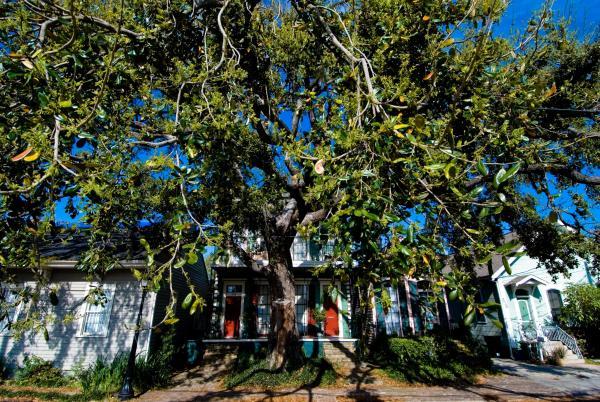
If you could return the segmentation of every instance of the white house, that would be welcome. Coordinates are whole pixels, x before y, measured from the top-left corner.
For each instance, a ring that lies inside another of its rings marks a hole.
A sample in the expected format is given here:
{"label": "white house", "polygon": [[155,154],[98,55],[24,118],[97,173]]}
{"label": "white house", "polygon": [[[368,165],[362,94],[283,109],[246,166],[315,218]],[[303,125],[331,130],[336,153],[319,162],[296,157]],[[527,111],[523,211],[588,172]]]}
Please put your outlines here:
{"label": "white house", "polygon": [[571,355],[581,358],[581,354],[574,339],[567,334],[558,326],[557,317],[563,304],[568,302],[564,296],[564,291],[569,284],[596,283],[589,271],[587,262],[581,259],[579,266],[567,275],[558,275],[553,278],[544,268],[538,267],[538,261],[526,255],[507,258],[512,272],[508,273],[503,264],[500,256],[495,256],[487,268],[481,267],[477,270],[480,286],[479,301],[492,301],[500,304],[500,309],[493,314],[505,326],[501,330],[486,315],[478,315],[472,329],[473,335],[486,343],[492,352],[507,354],[514,358],[525,358],[530,352],[532,345],[541,346],[533,353],[549,352],[560,343],[567,347]]}
{"label": "white house", "polygon": [[[85,239],[80,237],[46,247],[43,251],[41,270],[48,280],[48,286],[40,290],[39,298],[32,298],[26,305],[20,304],[9,309],[8,316],[0,322],[0,354],[9,368],[21,365],[26,355],[34,355],[53,362],[55,366],[67,371],[79,366],[86,367],[101,357],[109,361],[121,353],[129,353],[133,338],[136,321],[141,302],[142,290],[140,283],[131,273],[134,268],[143,269],[146,263],[143,252],[129,253],[120,244],[115,251],[121,260],[119,266],[107,272],[101,280],[90,281],[84,272],[76,269],[77,262],[85,248]],[[160,331],[150,329],[162,320],[170,298],[169,288],[165,283],[158,292],[148,292],[142,310],[142,329],[138,340],[137,353],[145,356],[155,345]],[[8,304],[15,299],[15,294],[28,288],[33,289],[38,286],[31,269],[18,269],[9,267],[7,271],[16,278],[9,284],[0,284],[4,302]],[[192,317],[185,311],[186,318],[177,322],[175,341],[181,344],[189,339],[199,338],[203,321],[198,317]],[[9,323],[29,318],[43,323],[42,318],[49,315],[53,322],[46,326],[47,337],[43,330],[26,332],[20,339],[15,338],[9,328]],[[198,264],[184,266],[200,294],[206,294],[208,282],[203,260],[199,259]],[[181,270],[174,270],[172,283],[178,299],[177,307],[189,291]],[[88,303],[87,298],[91,289],[101,287],[106,298],[103,304]],[[57,301],[51,302],[50,289],[56,289]]]}

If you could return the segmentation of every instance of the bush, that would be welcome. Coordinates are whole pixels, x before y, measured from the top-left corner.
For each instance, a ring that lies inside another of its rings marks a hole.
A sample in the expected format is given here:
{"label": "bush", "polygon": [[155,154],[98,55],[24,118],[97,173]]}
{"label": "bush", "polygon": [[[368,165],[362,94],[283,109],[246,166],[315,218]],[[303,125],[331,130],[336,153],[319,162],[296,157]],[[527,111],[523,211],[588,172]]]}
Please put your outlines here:
{"label": "bush", "polygon": [[560,365],[562,364],[562,360],[566,357],[567,353],[567,349],[563,346],[558,346],[553,349],[545,361],[549,364],[556,365]]}
{"label": "bush", "polygon": [[[127,367],[129,355],[125,354],[120,354],[114,358],[112,362],[108,362],[104,359],[100,358],[86,369],[78,370],[76,376],[86,394],[96,397],[105,395],[116,392],[121,388]],[[171,336],[166,335],[162,339],[161,345],[158,350],[152,353],[146,358],[140,357],[136,359],[134,379],[134,387],[139,391],[145,391],[152,388],[163,387],[170,383],[172,368],[172,358],[174,353],[174,349]]]}
{"label": "bush", "polygon": [[569,302],[561,308],[560,321],[571,333],[586,340],[584,349],[587,356],[600,356],[600,344],[597,340],[600,336],[600,288],[589,284],[569,285],[565,291],[565,299]]}
{"label": "bush", "polygon": [[[106,395],[116,392],[121,388],[126,371],[128,362],[128,355],[124,354],[120,354],[114,358],[112,362],[108,362],[104,359],[100,358],[86,369],[78,370],[76,374],[77,379],[86,394],[97,397]],[[168,385],[171,374],[170,368],[166,367],[162,357],[157,354],[152,354],[146,359],[141,357],[137,359],[135,364],[134,387],[139,391],[145,391],[151,388]]]}
{"label": "bush", "polygon": [[76,377],[86,394],[97,396],[103,396],[117,391],[121,387],[127,364],[127,356],[123,354],[117,356],[112,362],[108,362],[103,358],[99,358],[92,364],[88,368],[76,371]]}
{"label": "bush", "polygon": [[425,336],[417,338],[388,338],[383,340],[379,339],[377,349],[373,355],[377,359],[376,362],[383,365],[386,371],[391,377],[404,381],[432,384],[446,383],[450,381],[459,381],[470,382],[474,380],[476,375],[491,369],[491,361],[485,348],[479,343],[468,337],[461,341],[444,337],[435,337]]}
{"label": "bush", "polygon": [[389,349],[393,356],[395,364],[403,365],[407,365],[413,362],[419,362],[422,364],[434,364],[438,359],[435,340],[430,337],[422,337],[417,339],[405,338],[392,338],[389,342]]}
{"label": "bush", "polygon": [[24,361],[24,367],[18,367],[16,371],[15,370],[14,382],[19,385],[28,385],[48,387],[58,387],[67,385],[69,382],[68,378],[64,376],[61,370],[53,366],[53,363],[33,355],[26,355]]}

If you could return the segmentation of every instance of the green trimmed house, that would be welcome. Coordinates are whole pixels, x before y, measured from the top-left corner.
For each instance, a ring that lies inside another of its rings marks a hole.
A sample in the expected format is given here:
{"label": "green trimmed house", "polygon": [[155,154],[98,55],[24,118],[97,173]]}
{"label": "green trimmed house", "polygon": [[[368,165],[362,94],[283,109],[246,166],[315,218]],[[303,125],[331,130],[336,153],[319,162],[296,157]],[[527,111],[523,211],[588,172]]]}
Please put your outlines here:
{"label": "green trimmed house", "polygon": [[[309,357],[322,356],[333,362],[346,363],[353,360],[358,336],[353,333],[353,313],[358,303],[353,304],[354,290],[350,283],[331,279],[331,275],[314,276],[313,268],[320,266],[330,259],[333,243],[328,243],[323,246],[298,236],[294,241],[291,250],[295,283],[297,326],[305,355]],[[245,266],[240,259],[231,256],[215,260],[209,267],[211,283],[209,306],[210,329],[203,340],[206,350],[229,349],[242,345],[256,349],[267,345],[270,326],[271,300],[269,286],[267,280]],[[367,318],[371,338],[378,333],[401,336],[420,334],[437,326],[450,327],[449,312],[446,302],[431,307],[427,301],[429,285],[427,281],[401,279],[393,286],[389,280],[382,286],[391,298],[391,306],[384,312],[381,303],[381,290],[371,303],[375,306]],[[248,238],[241,247],[250,251],[257,265],[268,264],[266,251],[260,239]]]}
{"label": "green trimmed house", "polygon": [[[326,261],[331,252],[332,244],[321,246],[314,242],[297,237],[294,241],[291,250],[295,282],[297,326],[305,354],[310,357],[326,356],[333,361],[344,361],[353,359],[356,341],[351,335],[351,307],[349,303],[349,284],[327,278],[314,276],[312,270]],[[244,265],[242,261],[234,256],[216,259],[209,267],[211,282],[211,299],[209,303],[210,330],[203,341],[207,350],[244,345],[256,348],[267,345],[270,327],[271,297],[268,281]],[[257,265],[268,264],[266,252],[261,240],[248,237],[241,246],[250,251]]]}
{"label": "green trimmed house", "polygon": [[[499,310],[492,313],[493,317],[479,314],[471,330],[475,337],[486,343],[488,348],[492,353],[518,359],[527,359],[531,357],[544,358],[556,347],[565,346],[568,351],[566,356],[570,359],[581,359],[582,355],[575,340],[558,326],[557,319],[561,308],[566,302],[563,292],[569,284],[596,283],[591,275],[586,262],[582,260],[577,268],[571,271],[569,276],[559,275],[553,278],[543,267],[539,267],[537,260],[525,255],[508,258],[511,273],[505,269],[500,255],[496,255],[487,266],[480,266],[476,270],[480,285],[479,301],[484,302],[489,301],[501,304]],[[503,324],[503,328],[498,328],[493,322],[494,317]]]}

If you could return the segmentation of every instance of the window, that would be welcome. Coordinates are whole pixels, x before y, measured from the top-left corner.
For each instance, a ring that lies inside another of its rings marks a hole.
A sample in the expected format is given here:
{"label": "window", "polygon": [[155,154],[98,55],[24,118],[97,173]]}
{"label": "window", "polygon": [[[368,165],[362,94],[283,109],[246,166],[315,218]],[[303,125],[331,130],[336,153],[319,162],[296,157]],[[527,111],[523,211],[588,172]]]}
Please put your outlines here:
{"label": "window", "polygon": [[232,285],[227,285],[226,288],[226,293],[229,294],[233,294],[242,293],[242,285],[240,284],[234,284]]}
{"label": "window", "polygon": [[308,284],[299,284],[295,286],[295,291],[296,293],[295,298],[296,318],[298,331],[300,336],[304,336],[308,334],[308,317],[309,313],[308,308],[309,292],[309,288]]}
{"label": "window", "polygon": [[84,310],[81,322],[80,336],[107,336],[114,293],[114,284],[104,284],[106,285],[95,287],[91,287],[86,301],[83,306]]}
{"label": "window", "polygon": [[260,335],[268,335],[270,327],[270,312],[271,308],[270,304],[269,289],[268,285],[259,285],[258,288],[257,311],[257,333]]}
{"label": "window", "polygon": [[385,319],[386,335],[396,335],[401,336],[403,335],[402,330],[401,316],[399,303],[397,290],[391,286],[386,286],[386,289],[390,297],[391,303],[389,311],[385,315]]}
{"label": "window", "polygon": [[0,335],[8,335],[11,326],[18,317],[20,304],[17,304],[17,290],[13,288],[6,287],[1,290],[2,296],[1,300],[3,305],[2,309],[3,317],[0,321]]}
{"label": "window", "polygon": [[558,321],[558,318],[560,314],[561,309],[563,305],[562,297],[560,291],[555,289],[552,289],[547,291],[552,316],[554,321]]}
{"label": "window", "polygon": [[292,245],[292,259],[296,261],[300,261],[307,260],[307,251],[308,253],[307,241],[301,238],[297,237],[294,241]]}

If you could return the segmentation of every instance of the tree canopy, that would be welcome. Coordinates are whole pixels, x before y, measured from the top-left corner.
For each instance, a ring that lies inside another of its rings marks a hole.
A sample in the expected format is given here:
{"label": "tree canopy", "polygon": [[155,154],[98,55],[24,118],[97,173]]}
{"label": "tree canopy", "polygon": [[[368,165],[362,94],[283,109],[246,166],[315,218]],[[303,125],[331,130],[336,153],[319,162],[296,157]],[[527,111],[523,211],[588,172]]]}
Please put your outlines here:
{"label": "tree canopy", "polygon": [[[577,263],[574,255],[597,256],[599,243],[592,241],[598,226],[592,211],[598,200],[600,43],[596,37],[582,44],[545,8],[532,17],[526,31],[512,39],[494,36],[494,27],[502,17],[507,2],[497,0],[441,1],[413,0],[311,1],[261,2],[257,0],[85,0],[25,0],[3,3],[0,30],[3,51],[0,57],[0,192],[0,265],[37,266],[34,244],[64,228],[55,223],[56,203],[64,200],[73,216],[80,214],[91,235],[87,259],[80,265],[88,272],[101,275],[112,264],[102,245],[116,230],[133,230],[147,224],[157,228],[146,244],[150,253],[167,252],[174,257],[142,274],[154,279],[196,257],[207,244],[234,251],[250,266],[283,287],[274,295],[292,301],[289,248],[296,233],[336,239],[333,272],[342,279],[354,274],[362,285],[404,275],[430,277],[438,289],[451,284],[470,305],[476,304],[468,289],[475,263],[485,263],[495,250],[510,256],[517,244],[502,245],[503,233],[516,231],[527,250],[556,274]],[[240,233],[256,232],[266,239],[270,265],[258,268],[238,242]],[[450,275],[442,276],[446,254],[453,254],[457,263]],[[277,335],[280,346],[293,338],[294,325]],[[293,324],[293,307],[283,318]]]}

